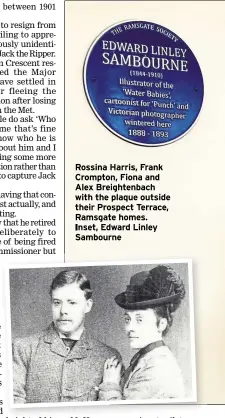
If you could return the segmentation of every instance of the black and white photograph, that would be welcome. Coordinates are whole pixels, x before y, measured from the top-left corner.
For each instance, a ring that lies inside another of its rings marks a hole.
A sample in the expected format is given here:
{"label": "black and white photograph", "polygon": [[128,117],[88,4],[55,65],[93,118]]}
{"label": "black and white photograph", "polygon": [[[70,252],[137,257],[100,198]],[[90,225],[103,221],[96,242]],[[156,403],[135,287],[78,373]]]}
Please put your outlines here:
{"label": "black and white photograph", "polygon": [[156,260],[146,262],[122,263],[90,263],[49,266],[14,267],[9,269],[9,292],[7,292],[11,332],[9,336],[9,345],[12,350],[12,375],[11,389],[14,407],[67,405],[122,403],[197,403],[196,382],[192,265],[190,260]]}

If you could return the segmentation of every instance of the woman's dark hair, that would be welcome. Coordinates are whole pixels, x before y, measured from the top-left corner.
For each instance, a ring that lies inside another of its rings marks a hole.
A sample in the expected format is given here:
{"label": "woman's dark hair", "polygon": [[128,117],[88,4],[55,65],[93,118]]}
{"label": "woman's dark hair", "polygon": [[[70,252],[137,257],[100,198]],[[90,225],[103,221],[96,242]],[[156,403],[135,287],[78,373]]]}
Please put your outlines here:
{"label": "woman's dark hair", "polygon": [[163,336],[165,336],[168,332],[173,322],[173,315],[174,311],[171,310],[171,306],[169,306],[173,304],[167,304],[165,305],[157,306],[153,308],[153,310],[156,316],[157,322],[156,321],[157,327],[158,327],[162,318],[165,318],[167,321],[167,325],[165,329],[162,333]]}
{"label": "woman's dark hair", "polygon": [[72,271],[61,271],[53,280],[50,287],[50,296],[52,296],[52,292],[56,289],[64,286],[67,285],[75,283],[79,286],[80,289],[84,291],[84,295],[86,299],[90,299],[92,295],[92,291],[90,286],[90,282],[85,275],[74,270],[70,270]]}
{"label": "woman's dark hair", "polygon": [[172,325],[174,312],[179,308],[181,302],[185,295],[185,287],[182,279],[172,267],[167,265],[160,265],[149,271],[149,277],[145,281],[145,286],[151,291],[151,295],[154,295],[155,300],[166,297],[175,296],[174,300],[170,302],[156,305],[153,307],[157,320],[157,326],[159,325],[160,319],[165,318],[167,321],[167,326],[162,335],[166,335]]}

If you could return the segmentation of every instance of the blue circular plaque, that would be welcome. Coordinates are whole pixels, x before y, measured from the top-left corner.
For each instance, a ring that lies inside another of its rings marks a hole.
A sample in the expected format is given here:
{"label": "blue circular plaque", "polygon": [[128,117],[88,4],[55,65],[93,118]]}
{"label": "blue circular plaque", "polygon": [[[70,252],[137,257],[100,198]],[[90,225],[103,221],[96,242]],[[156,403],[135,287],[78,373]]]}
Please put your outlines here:
{"label": "blue circular plaque", "polygon": [[102,32],[90,47],[84,65],[84,81],[85,91],[89,102],[94,112],[101,122],[112,132],[121,138],[135,144],[147,146],[155,146],[167,144],[176,141],[189,131],[197,119],[202,105],[204,90],[202,74],[198,63],[193,53],[186,43],[170,30],[157,24],[145,21],[131,20],[119,23]]}

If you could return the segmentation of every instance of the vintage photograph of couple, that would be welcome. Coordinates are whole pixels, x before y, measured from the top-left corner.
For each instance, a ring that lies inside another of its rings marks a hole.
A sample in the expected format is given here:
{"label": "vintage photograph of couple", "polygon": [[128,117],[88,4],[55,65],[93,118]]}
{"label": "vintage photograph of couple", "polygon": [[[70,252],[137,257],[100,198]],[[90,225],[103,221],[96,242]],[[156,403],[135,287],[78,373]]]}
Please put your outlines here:
{"label": "vintage photograph of couple", "polygon": [[9,269],[9,297],[11,332],[9,338],[12,349],[12,385],[13,407],[36,406],[47,406],[84,403],[164,403],[197,402],[196,385],[192,267],[191,260],[178,261],[164,260],[159,262],[113,263],[84,264],[19,268]]}

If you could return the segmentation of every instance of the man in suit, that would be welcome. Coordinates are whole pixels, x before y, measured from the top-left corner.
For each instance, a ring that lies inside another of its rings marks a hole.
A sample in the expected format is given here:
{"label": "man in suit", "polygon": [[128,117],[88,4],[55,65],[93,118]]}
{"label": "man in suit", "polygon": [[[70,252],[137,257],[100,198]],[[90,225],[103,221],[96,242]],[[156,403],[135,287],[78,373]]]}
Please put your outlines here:
{"label": "man in suit", "polygon": [[98,400],[98,387],[102,380],[105,361],[113,355],[120,356],[116,350],[91,337],[85,329],[85,317],[92,307],[92,292],[89,281],[86,276],[75,271],[62,271],[54,278],[50,288],[51,301],[53,321],[45,331],[28,337],[15,340],[13,346],[13,357],[14,403],[32,403],[92,401]]}

